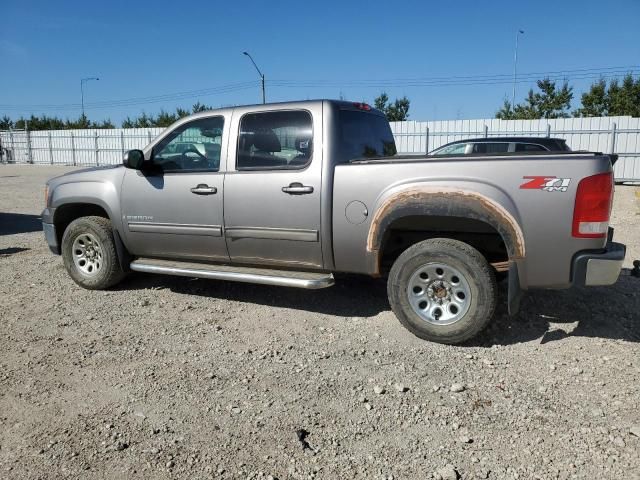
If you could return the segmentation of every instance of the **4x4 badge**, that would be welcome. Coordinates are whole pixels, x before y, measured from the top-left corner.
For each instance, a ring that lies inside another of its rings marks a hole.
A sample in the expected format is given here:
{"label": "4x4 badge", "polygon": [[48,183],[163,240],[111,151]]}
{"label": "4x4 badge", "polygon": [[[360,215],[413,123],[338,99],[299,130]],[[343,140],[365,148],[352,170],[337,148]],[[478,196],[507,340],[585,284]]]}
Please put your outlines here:
{"label": "4x4 badge", "polygon": [[537,189],[549,192],[566,192],[572,179],[570,178],[560,178],[553,176],[525,176],[522,178],[528,181],[520,185],[520,189]]}

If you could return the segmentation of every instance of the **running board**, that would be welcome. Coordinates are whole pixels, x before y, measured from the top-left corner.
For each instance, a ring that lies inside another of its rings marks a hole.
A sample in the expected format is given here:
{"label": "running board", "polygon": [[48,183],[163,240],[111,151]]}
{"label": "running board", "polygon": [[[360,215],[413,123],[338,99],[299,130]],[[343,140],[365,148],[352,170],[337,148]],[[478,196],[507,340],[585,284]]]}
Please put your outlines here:
{"label": "running board", "polygon": [[325,272],[313,272],[293,271],[237,266],[209,264],[181,261],[146,258],[138,258],[130,264],[131,270],[141,272],[231,281],[312,289],[328,288],[334,284],[333,274]]}

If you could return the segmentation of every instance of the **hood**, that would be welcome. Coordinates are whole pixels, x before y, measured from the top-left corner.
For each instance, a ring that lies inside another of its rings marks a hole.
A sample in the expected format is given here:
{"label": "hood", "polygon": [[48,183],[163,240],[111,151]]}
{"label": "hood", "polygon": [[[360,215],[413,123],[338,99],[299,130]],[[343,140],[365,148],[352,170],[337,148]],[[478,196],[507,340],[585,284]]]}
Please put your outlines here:
{"label": "hood", "polygon": [[111,170],[122,169],[124,170],[124,165],[117,164],[115,165],[105,165],[98,167],[81,168],[80,170],[74,170],[51,178],[47,181],[47,185],[53,186],[65,183],[80,181],[100,181],[102,176],[110,178],[112,177],[107,172]]}
{"label": "hood", "polygon": [[116,179],[124,174],[125,168],[122,164],[117,164],[115,165],[108,165],[81,169],[72,171],[56,177],[51,178],[47,181],[47,185],[52,189],[59,185],[67,183],[84,182],[112,182]]}

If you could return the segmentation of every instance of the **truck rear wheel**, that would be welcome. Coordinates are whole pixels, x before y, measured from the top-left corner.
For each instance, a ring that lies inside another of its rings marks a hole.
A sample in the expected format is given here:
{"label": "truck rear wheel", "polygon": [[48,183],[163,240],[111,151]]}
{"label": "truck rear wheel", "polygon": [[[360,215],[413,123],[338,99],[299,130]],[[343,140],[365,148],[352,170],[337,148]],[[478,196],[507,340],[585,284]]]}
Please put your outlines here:
{"label": "truck rear wheel", "polygon": [[70,223],[64,233],[62,241],[62,253],[64,266],[73,280],[79,285],[87,289],[105,289],[114,285],[123,279],[125,275],[119,264],[111,223],[108,219],[96,216],[80,217]]}
{"label": "truck rear wheel", "polygon": [[455,344],[463,342],[473,337],[486,327],[493,315],[497,301],[497,287],[493,270],[480,252],[465,243],[450,239],[439,238],[422,241],[410,247],[399,256],[393,265],[389,275],[387,289],[391,307],[403,326],[420,338],[438,343]]}

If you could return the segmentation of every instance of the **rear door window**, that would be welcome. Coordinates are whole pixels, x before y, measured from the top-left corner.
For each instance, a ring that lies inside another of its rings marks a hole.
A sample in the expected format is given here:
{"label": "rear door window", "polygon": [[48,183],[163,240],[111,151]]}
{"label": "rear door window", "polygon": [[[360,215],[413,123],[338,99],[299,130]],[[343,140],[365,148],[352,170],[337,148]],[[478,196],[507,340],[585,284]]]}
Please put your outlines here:
{"label": "rear door window", "polygon": [[300,169],[304,168],[311,162],[312,152],[313,131],[311,113],[298,109],[297,111],[278,111],[254,113],[250,113],[243,116],[240,123],[240,131],[238,141],[237,170],[245,170]]}
{"label": "rear door window", "polygon": [[393,156],[397,153],[395,141],[388,122],[385,117],[376,114],[353,110],[340,110],[340,162],[348,162],[357,159]]}

